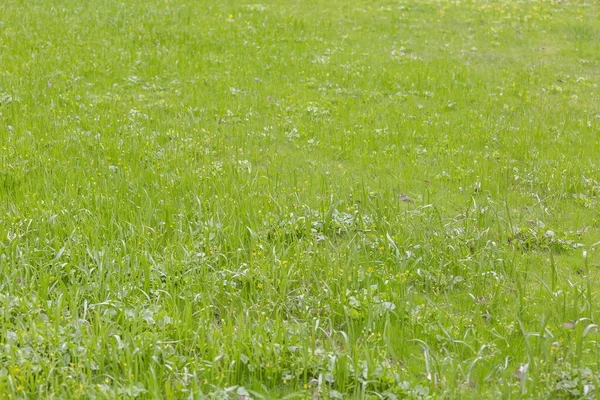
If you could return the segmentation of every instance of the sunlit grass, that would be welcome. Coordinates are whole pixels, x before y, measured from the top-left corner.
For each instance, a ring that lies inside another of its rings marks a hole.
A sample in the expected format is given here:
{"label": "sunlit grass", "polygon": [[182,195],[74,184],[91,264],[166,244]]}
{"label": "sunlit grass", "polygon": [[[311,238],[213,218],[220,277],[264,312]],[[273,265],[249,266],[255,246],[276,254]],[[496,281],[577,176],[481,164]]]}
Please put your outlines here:
{"label": "sunlit grass", "polygon": [[600,148],[600,8],[592,1],[272,1],[259,4],[183,1],[7,1],[0,5],[0,397],[5,398],[417,398],[600,397],[598,331]]}

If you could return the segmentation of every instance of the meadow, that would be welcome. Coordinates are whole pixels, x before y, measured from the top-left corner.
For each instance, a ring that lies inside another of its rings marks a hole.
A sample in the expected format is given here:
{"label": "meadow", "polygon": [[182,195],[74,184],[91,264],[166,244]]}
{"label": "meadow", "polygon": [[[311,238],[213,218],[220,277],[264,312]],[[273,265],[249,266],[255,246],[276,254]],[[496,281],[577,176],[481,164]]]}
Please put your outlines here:
{"label": "meadow", "polygon": [[8,399],[305,399],[600,398],[600,4],[594,1],[464,0],[320,0],[251,2],[175,0],[5,0],[0,3],[0,397]]}

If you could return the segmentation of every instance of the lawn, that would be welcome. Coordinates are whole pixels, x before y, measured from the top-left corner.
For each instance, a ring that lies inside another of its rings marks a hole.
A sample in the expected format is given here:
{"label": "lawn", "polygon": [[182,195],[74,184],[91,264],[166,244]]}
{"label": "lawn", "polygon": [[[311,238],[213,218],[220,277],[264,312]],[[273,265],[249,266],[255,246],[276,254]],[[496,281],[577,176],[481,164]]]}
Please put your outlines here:
{"label": "lawn", "polygon": [[268,0],[260,4],[219,0],[5,0],[0,3],[0,398],[130,399],[255,399],[600,398],[600,4],[594,1]]}

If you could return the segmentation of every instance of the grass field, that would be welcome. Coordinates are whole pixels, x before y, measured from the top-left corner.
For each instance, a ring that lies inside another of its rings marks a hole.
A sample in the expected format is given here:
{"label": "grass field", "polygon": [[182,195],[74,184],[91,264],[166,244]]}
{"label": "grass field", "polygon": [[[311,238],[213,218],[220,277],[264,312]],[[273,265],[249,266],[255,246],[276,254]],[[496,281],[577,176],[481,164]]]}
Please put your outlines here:
{"label": "grass field", "polygon": [[594,1],[459,1],[324,0],[248,2],[176,0],[4,0],[0,5],[0,398],[146,399],[255,399],[596,398],[600,397],[600,64],[600,5]]}

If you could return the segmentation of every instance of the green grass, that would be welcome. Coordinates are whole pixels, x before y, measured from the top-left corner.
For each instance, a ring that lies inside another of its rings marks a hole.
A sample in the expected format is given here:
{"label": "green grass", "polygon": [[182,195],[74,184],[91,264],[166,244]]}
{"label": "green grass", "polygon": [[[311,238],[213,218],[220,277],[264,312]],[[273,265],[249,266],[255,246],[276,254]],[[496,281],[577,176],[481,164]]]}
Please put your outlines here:
{"label": "green grass", "polygon": [[261,4],[226,1],[3,0],[0,7],[0,398],[213,398],[218,399],[333,398],[594,398],[600,396],[600,307],[600,6],[594,1],[438,1],[344,0],[268,1]]}

